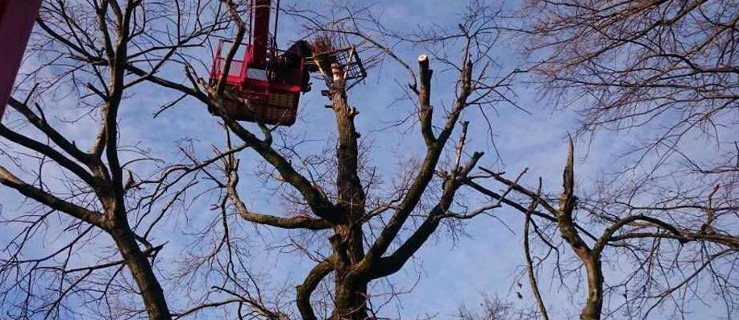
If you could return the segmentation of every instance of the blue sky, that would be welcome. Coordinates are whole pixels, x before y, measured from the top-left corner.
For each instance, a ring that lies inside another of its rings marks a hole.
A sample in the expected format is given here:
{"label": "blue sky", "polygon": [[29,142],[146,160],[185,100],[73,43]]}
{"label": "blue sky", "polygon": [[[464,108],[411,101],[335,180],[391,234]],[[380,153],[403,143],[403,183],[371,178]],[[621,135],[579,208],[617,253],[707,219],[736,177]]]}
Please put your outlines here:
{"label": "blue sky", "polygon": [[[524,263],[521,245],[522,220],[519,213],[501,208],[494,213],[500,220],[484,217],[465,223],[466,236],[453,241],[443,230],[420,251],[412,263],[389,279],[401,288],[414,288],[412,292],[401,296],[401,302],[393,301],[382,310],[386,316],[402,316],[405,320],[432,314],[447,319],[462,305],[474,307],[487,295],[507,300],[522,308],[534,308],[525,280],[522,301],[516,297],[516,279]],[[500,158],[493,152],[488,130],[477,111],[467,112],[467,119],[471,121],[471,140],[469,151],[486,151],[481,165],[507,171],[511,176],[528,167],[524,182],[532,186],[538,177],[543,177],[545,190],[559,191],[565,157],[566,135],[577,128],[577,115],[571,110],[555,110],[547,100],[540,100],[536,87],[521,82],[516,87],[517,101],[528,113],[503,103],[489,112]],[[408,82],[407,73],[389,60],[380,68],[371,69],[366,82],[349,91],[349,102],[361,112],[355,121],[363,139],[372,143],[370,159],[388,181],[412,158],[418,158],[424,148],[417,127],[387,128],[415,109],[408,100],[397,101],[404,95],[401,86]],[[120,117],[122,145],[141,145],[158,157],[172,160],[181,158],[177,145],[185,139],[192,139],[197,153],[204,158],[209,154],[211,145],[223,145],[223,135],[216,118],[212,117],[203,106],[191,100],[184,101],[155,119],[153,115],[158,106],[172,100],[177,95],[155,86],[140,86],[122,107]],[[286,233],[266,228],[255,228],[244,222],[240,229],[251,247],[251,269],[264,276],[265,287],[294,287],[312,265],[309,260],[273,250],[265,252],[266,248],[284,244]],[[431,0],[396,1],[382,0],[373,7],[387,28],[408,31],[431,24],[454,28],[460,13],[449,1]],[[586,189],[606,170],[618,164],[615,155],[625,152],[631,144],[639,141],[639,132],[598,135],[592,142],[578,142],[576,168],[580,188]],[[331,143],[334,115],[322,106],[328,102],[318,94],[323,85],[315,80],[314,91],[301,97],[300,118],[295,126],[281,130],[309,141],[296,148],[301,151],[315,154]],[[194,239],[191,232],[213,218],[209,206],[214,198],[200,198],[180,216],[171,216],[154,235],[156,243],[168,242],[161,255],[165,265],[187,253]],[[262,187],[252,169],[260,165],[254,153],[242,152],[242,199],[256,211],[280,212],[284,209],[274,192]],[[584,299],[584,291],[576,291],[574,297],[559,288],[548,273],[542,273],[543,295],[555,319],[573,318]],[[453,73],[438,69],[434,81],[434,104],[438,107],[453,100]],[[503,37],[495,54],[504,69],[511,70],[522,61],[517,53],[518,38]],[[79,112],[74,97],[42,97],[42,105],[49,105],[56,117],[74,117]],[[82,124],[68,125],[56,120],[67,136],[83,145],[95,136],[95,127]],[[283,41],[298,39],[304,34],[298,21],[283,15],[279,34]],[[0,188],[0,203],[4,212],[25,208],[16,194],[7,188]],[[428,52],[425,47],[400,46],[397,53],[413,67],[417,55]],[[50,237],[40,241],[37,254],[50,249],[58,238]],[[700,152],[706,142],[697,138],[687,149]],[[171,68],[165,75],[172,78],[182,77],[181,70]],[[17,115],[10,112],[2,123],[16,124]],[[22,70],[31,70],[35,62],[28,58]],[[180,308],[185,300],[174,298],[171,304]],[[667,319],[670,315],[655,315],[653,319]],[[202,60],[209,60],[209,52],[203,51]],[[0,157],[0,165],[8,165],[7,159]],[[90,258],[80,253],[79,262]],[[6,241],[7,233],[2,232],[0,240]],[[48,174],[55,175],[54,168],[47,168]],[[693,308],[706,310],[697,302]],[[315,9],[324,5],[315,0]],[[432,68],[440,65],[432,60]],[[93,123],[89,118],[82,123]]]}

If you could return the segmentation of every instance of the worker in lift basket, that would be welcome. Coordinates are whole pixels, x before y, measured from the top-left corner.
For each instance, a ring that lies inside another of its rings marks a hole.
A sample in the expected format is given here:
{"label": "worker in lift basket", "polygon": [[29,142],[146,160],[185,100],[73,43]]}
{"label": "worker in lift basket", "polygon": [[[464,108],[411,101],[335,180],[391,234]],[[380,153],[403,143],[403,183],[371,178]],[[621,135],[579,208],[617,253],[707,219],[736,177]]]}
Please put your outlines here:
{"label": "worker in lift basket", "polygon": [[[300,68],[300,63],[306,59],[311,58],[313,55],[312,49],[309,43],[304,40],[298,40],[289,47],[281,57],[280,78],[285,79],[291,75],[293,71]],[[301,89],[302,92],[309,92],[311,89],[310,76],[310,72],[318,71],[314,65],[306,65],[303,71]]]}

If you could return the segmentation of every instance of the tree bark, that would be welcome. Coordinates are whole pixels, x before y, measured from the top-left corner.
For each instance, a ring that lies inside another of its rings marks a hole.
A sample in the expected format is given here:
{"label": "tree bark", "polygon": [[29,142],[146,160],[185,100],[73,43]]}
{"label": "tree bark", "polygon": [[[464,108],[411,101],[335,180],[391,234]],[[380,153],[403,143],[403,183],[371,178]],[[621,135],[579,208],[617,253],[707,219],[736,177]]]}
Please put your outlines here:
{"label": "tree bark", "polygon": [[581,260],[586,271],[588,284],[588,296],[580,317],[583,320],[597,320],[601,319],[603,290],[603,277],[600,259],[597,253],[592,250],[579,235],[575,226],[573,219],[573,212],[575,208],[577,199],[574,193],[574,146],[571,137],[568,142],[568,154],[567,163],[563,173],[563,192],[560,198],[559,209],[557,212],[557,224],[563,239],[569,244],[577,257]]}
{"label": "tree bark", "polygon": [[132,276],[141,292],[145,307],[150,320],[167,320],[172,319],[163,291],[153,271],[153,268],[148,259],[148,255],[141,250],[137,243],[133,233],[125,219],[121,219],[123,224],[119,222],[114,228],[111,234]]}
{"label": "tree bark", "polygon": [[344,84],[343,71],[337,64],[333,64],[332,68],[334,79],[332,86],[332,105],[336,118],[338,136],[337,155],[338,166],[337,171],[338,207],[342,217],[339,222],[334,228],[334,234],[330,240],[336,257],[334,261],[335,279],[335,309],[330,319],[349,319],[353,320],[368,319],[367,306],[367,289],[368,279],[357,270],[365,255],[363,240],[362,219],[365,213],[365,194],[359,176],[359,159],[358,140],[359,136],[354,125],[354,117],[358,114],[357,110],[348,104]]}

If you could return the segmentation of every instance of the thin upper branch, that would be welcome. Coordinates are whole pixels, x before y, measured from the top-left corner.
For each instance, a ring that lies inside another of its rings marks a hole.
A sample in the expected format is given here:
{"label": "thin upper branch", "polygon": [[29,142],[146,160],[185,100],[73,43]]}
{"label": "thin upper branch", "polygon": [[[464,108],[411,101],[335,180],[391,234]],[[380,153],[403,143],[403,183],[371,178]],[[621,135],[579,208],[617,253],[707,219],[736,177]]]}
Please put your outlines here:
{"label": "thin upper branch", "polygon": [[367,267],[379,259],[386,251],[420,200],[428,185],[432,178],[442,152],[447,142],[453,131],[462,112],[467,105],[467,99],[472,92],[473,88],[471,83],[472,63],[468,62],[468,57],[464,56],[464,67],[459,76],[460,85],[458,95],[452,111],[449,115],[445,125],[438,137],[432,144],[427,146],[427,152],[421,167],[399,207],[368,251],[363,264]]}

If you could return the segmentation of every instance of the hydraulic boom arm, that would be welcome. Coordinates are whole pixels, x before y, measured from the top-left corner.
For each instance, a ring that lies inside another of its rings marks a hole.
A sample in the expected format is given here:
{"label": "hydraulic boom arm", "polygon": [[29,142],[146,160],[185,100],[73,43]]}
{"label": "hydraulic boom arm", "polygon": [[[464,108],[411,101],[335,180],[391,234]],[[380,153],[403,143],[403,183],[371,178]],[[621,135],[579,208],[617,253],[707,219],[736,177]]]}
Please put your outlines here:
{"label": "hydraulic boom arm", "polygon": [[40,8],[41,0],[0,0],[0,62],[0,104],[0,121],[2,121],[4,110],[8,102],[13,85],[24,54],[27,43],[36,17]]}
{"label": "hydraulic boom arm", "polygon": [[252,42],[251,44],[253,52],[253,65],[259,68],[264,68],[266,64],[266,58],[269,41],[269,33],[271,0],[254,0],[253,15]]}

